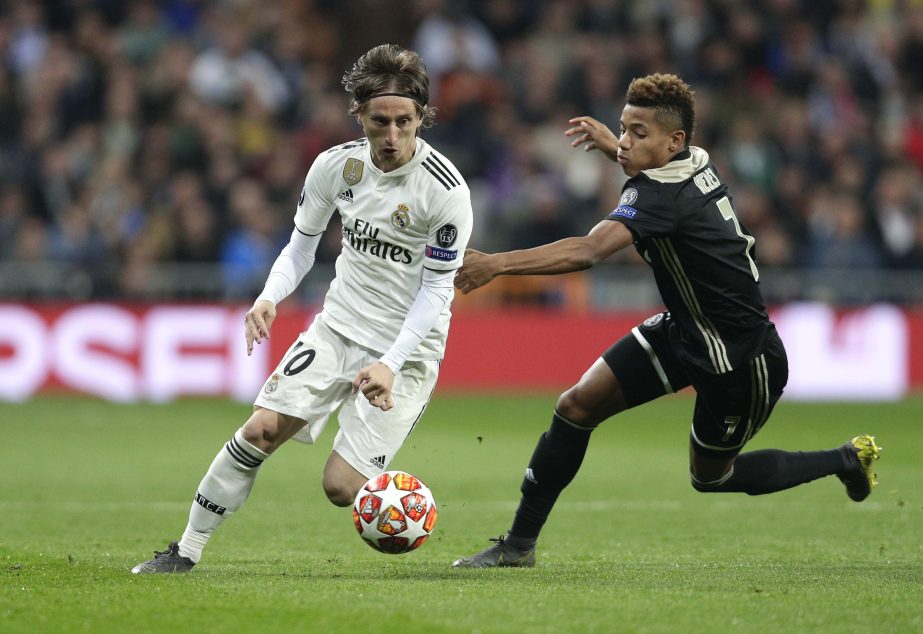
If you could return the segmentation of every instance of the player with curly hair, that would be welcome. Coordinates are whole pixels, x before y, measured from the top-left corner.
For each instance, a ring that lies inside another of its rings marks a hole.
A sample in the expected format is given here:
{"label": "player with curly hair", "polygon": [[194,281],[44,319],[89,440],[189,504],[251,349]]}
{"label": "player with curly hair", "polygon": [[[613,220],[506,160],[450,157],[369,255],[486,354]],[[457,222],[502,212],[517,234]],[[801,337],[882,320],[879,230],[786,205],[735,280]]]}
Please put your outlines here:
{"label": "player with curly hair", "polygon": [[653,74],[630,82],[617,136],[596,119],[584,116],[573,119],[565,134],[574,138],[571,146],[600,151],[621,166],[628,178],[616,208],[584,237],[572,237],[531,249],[492,254],[469,250],[454,283],[465,294],[501,275],[561,274],[586,269],[632,243],[651,268],[667,311],[653,315],[612,345],[557,402],[549,430],[541,435],[521,484],[522,497],[509,532],[485,550],[453,562],[456,567],[534,566],[537,537],[559,495],[577,474],[594,428],[614,415],[691,385],[697,393],[689,441],[690,484],[700,492],[744,492],[754,496],[787,489],[828,475],[839,475],[851,500],[862,501],[877,483],[870,467],[880,451],[871,435],[859,435],[840,447],[824,451],[788,452],[776,449],[739,453],[767,421],[787,382],[788,368],[784,346],[762,302],[754,239],[735,214],[730,193],[705,149],[690,145],[695,125],[694,95],[689,86],[674,74]]}

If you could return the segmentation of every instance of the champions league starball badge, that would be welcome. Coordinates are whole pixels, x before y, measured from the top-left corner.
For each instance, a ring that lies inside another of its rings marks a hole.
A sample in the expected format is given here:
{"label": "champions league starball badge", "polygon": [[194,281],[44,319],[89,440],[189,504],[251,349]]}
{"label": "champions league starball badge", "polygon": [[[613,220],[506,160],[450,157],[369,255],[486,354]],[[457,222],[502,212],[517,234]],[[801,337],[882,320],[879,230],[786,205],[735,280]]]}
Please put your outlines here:
{"label": "champions league starball badge", "polygon": [[627,188],[623,193],[620,199],[619,204],[621,206],[630,206],[636,201],[638,197],[638,193],[636,189],[632,188]]}

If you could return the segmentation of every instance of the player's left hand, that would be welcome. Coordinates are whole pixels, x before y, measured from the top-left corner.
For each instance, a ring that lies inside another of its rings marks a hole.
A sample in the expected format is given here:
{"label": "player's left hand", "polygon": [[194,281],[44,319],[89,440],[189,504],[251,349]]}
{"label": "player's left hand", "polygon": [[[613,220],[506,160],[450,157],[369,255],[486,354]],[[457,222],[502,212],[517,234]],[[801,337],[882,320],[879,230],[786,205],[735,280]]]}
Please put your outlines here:
{"label": "player's left hand", "polygon": [[394,375],[391,369],[383,363],[379,361],[361,369],[353,381],[353,394],[361,390],[372,405],[384,411],[390,410],[393,406],[393,399],[391,393],[394,380]]}
{"label": "player's left hand", "polygon": [[570,145],[575,148],[582,145],[585,152],[597,149],[603,152],[613,161],[617,161],[618,147],[618,139],[606,125],[589,116],[581,116],[570,119],[569,123],[573,126],[565,131],[565,136],[576,137]]}
{"label": "player's left hand", "polygon": [[464,264],[457,272],[454,279],[454,284],[464,295],[490,282],[497,274],[492,259],[492,255],[472,249],[465,249]]}

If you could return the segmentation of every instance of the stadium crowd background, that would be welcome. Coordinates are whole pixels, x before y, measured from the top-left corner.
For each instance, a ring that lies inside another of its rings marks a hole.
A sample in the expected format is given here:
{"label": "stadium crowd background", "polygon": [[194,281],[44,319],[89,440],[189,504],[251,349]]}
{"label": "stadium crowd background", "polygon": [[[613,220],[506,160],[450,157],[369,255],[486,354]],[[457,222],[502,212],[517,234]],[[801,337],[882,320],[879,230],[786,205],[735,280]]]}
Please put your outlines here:
{"label": "stadium crowd background", "polygon": [[[258,292],[276,255],[286,242],[305,173],[319,151],[361,135],[339,80],[350,62],[372,45],[388,41],[418,50],[428,65],[438,119],[424,137],[455,162],[472,188],[477,223],[471,246],[488,251],[526,247],[587,231],[616,203],[624,176],[598,154],[573,151],[563,133],[569,117],[588,113],[615,128],[625,89],[631,78],[653,72],[677,72],[696,89],[698,116],[693,142],[708,149],[732,190],[736,212],[756,236],[760,266],[796,271],[879,272],[923,271],[923,2],[876,0],[675,0],[469,0],[303,0],[214,2],[189,0],[9,0],[0,16],[0,297],[88,299],[186,297],[248,301]],[[318,254],[321,265],[334,261],[340,234],[332,225]],[[611,265],[626,273],[644,266],[632,252]]]}

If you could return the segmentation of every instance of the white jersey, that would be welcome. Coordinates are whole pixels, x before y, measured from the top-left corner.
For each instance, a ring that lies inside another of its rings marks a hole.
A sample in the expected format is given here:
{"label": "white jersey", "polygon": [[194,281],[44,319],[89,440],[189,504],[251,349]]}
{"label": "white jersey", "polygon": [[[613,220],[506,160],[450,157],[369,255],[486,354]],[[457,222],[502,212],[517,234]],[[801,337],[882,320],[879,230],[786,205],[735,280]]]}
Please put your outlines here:
{"label": "white jersey", "polygon": [[[367,138],[333,147],[319,155],[309,170],[295,216],[295,228],[306,235],[317,235],[325,230],[334,210],[338,210],[342,220],[342,249],[335,266],[336,274],[324,301],[323,320],[330,327],[359,344],[377,352],[387,351],[397,338],[405,318],[420,289],[423,267],[439,271],[449,271],[460,267],[472,227],[472,209],[467,184],[449,160],[418,137],[414,157],[398,169],[384,173],[373,164]],[[451,314],[448,302],[432,329],[410,356],[410,360],[442,358]]]}

